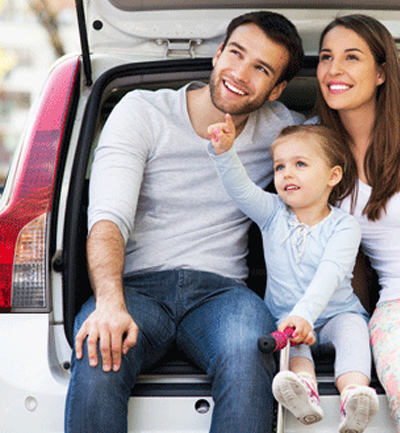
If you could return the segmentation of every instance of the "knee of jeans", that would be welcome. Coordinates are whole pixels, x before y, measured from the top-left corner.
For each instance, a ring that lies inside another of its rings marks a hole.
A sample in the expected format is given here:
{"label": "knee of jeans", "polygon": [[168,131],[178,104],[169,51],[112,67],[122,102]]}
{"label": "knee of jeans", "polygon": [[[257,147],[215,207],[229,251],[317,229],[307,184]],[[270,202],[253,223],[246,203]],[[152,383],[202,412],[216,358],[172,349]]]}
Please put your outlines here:
{"label": "knee of jeans", "polygon": [[80,360],[74,360],[71,371],[72,375],[71,380],[71,384],[88,394],[92,395],[95,400],[101,398],[103,395],[106,399],[112,393],[116,392],[121,394],[129,393],[134,384],[131,373],[121,366],[120,370],[116,372],[112,371],[108,372],[103,371],[100,361],[99,366],[93,367],[89,365],[87,358],[84,358]]}
{"label": "knee of jeans", "polygon": [[276,369],[276,365],[275,360],[272,354],[265,354],[259,351],[257,343],[258,338],[254,335],[248,338],[233,338],[231,344],[223,346],[221,352],[211,361],[209,374],[212,376],[219,375],[235,378],[241,377],[245,380],[252,380],[258,377],[262,374],[273,375]]}
{"label": "knee of jeans", "polygon": [[[276,371],[276,366],[274,359],[271,355],[260,354],[257,361],[253,359],[243,359],[240,355],[235,358],[221,360],[221,359],[216,360],[211,366],[209,373],[213,385],[213,389],[217,394],[223,390],[236,398],[242,400],[248,397],[255,398],[259,397],[265,399],[269,399],[272,391],[272,381]],[[214,398],[218,396],[213,394]]]}

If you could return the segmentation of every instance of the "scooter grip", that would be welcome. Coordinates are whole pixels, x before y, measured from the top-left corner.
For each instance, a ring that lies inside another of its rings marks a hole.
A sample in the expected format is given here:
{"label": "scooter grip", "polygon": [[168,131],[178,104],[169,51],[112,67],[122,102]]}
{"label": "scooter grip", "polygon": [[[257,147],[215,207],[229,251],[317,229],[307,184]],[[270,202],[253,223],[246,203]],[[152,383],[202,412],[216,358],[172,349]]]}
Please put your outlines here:
{"label": "scooter grip", "polygon": [[275,338],[271,335],[264,335],[258,338],[258,347],[261,352],[267,354],[269,354],[275,351],[277,343]]}
{"label": "scooter grip", "polygon": [[282,350],[287,344],[290,337],[293,336],[294,330],[293,328],[286,328],[283,332],[279,331],[275,331],[268,335],[264,335],[258,338],[258,347],[260,351],[267,354],[271,353],[275,351]]}

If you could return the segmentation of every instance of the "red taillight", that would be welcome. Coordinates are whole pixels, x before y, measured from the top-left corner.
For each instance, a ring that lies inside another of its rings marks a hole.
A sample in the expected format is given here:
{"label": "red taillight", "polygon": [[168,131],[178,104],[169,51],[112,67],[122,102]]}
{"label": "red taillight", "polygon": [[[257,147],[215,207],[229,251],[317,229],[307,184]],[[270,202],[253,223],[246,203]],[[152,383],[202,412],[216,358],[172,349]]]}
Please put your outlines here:
{"label": "red taillight", "polygon": [[46,308],[46,282],[43,276],[47,265],[47,259],[45,250],[46,222],[46,215],[50,211],[55,173],[69,105],[71,101],[73,86],[77,76],[79,60],[75,58],[60,63],[53,71],[45,86],[35,113],[35,119],[25,135],[18,161],[17,169],[12,181],[13,185],[9,194],[9,201],[0,214],[0,310],[9,312],[12,307],[21,308]]}
{"label": "red taillight", "polygon": [[47,214],[43,214],[29,223],[21,230],[16,243],[13,266],[12,285],[12,305],[13,309],[30,309],[45,308],[47,305],[46,290],[46,276],[47,272],[46,265],[46,226]]}

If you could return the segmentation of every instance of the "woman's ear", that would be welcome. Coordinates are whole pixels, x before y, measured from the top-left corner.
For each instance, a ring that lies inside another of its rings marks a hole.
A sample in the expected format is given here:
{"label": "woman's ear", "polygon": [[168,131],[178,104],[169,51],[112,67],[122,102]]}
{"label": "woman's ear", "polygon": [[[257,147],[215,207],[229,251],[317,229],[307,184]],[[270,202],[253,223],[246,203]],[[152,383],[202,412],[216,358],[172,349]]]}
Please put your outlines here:
{"label": "woman's ear", "polygon": [[379,86],[383,84],[386,80],[386,73],[385,71],[386,63],[381,64],[383,65],[378,65],[377,70],[377,86]]}

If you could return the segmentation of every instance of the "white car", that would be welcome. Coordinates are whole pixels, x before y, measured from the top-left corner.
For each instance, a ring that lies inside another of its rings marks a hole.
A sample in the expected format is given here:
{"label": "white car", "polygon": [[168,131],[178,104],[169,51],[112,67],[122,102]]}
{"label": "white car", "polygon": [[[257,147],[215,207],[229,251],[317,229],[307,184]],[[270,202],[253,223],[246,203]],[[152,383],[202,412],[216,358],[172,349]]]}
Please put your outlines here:
{"label": "white car", "polygon": [[[0,203],[0,433],[61,433],[64,429],[64,405],[69,381],[73,323],[75,315],[91,292],[87,274],[85,256],[87,188],[91,157],[107,115],[125,93],[135,88],[179,87],[190,80],[207,80],[211,69],[211,59],[223,39],[227,25],[232,18],[246,12],[265,8],[282,13],[296,25],[303,40],[306,56],[304,68],[287,88],[281,99],[291,108],[309,115],[314,103],[316,87],[315,69],[317,62],[319,36],[323,27],[339,14],[358,12],[372,14],[387,26],[396,39],[400,41],[400,0],[394,0],[216,0],[212,2],[201,0],[76,0],[83,54],[65,56],[54,66],[27,123],[25,132],[14,158]],[[176,354],[176,358],[165,361],[140,379],[132,394],[129,407],[129,433],[151,433],[208,432],[213,405],[207,376]],[[278,420],[277,432],[336,432],[339,419],[339,397],[333,383],[330,357],[323,353],[317,363],[322,403],[326,415],[323,421],[314,427],[304,426],[288,414]],[[366,433],[395,433],[382,388],[375,378],[380,401],[380,413],[367,428]],[[257,262],[252,266],[250,284],[260,296],[264,288],[265,268]],[[258,241],[253,240],[251,247],[253,252]],[[263,255],[252,252],[256,258]]]}

